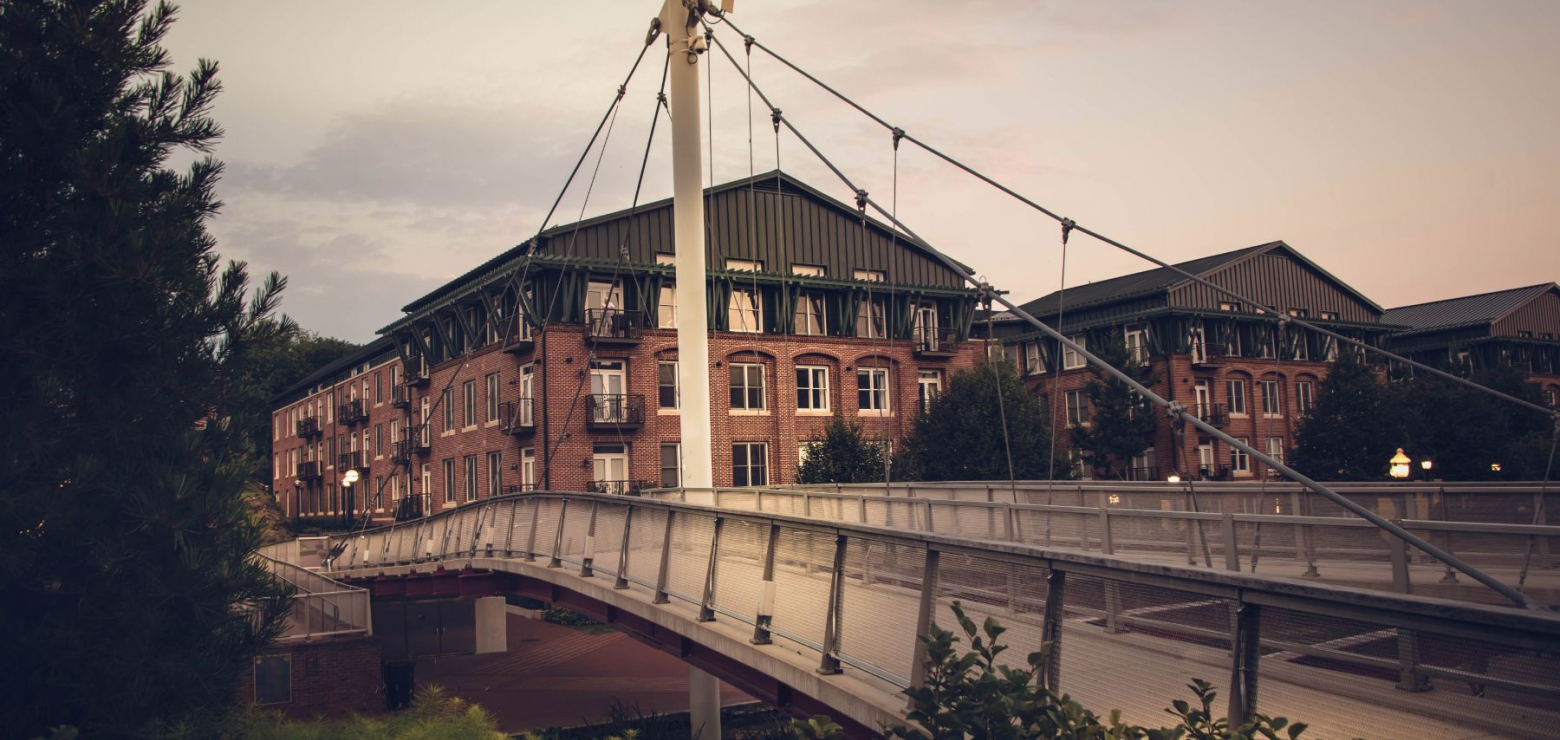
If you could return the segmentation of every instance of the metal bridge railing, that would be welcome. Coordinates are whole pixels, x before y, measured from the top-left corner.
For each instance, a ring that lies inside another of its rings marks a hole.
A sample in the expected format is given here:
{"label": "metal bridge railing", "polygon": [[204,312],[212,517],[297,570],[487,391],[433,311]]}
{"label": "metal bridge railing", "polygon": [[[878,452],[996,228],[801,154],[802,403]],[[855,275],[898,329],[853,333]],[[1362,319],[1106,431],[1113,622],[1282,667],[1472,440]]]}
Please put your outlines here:
{"label": "metal bridge railing", "polygon": [[345,584],[301,567],[257,553],[257,559],[276,578],[292,585],[296,590],[292,598],[281,640],[304,640],[327,636],[354,634],[372,634],[370,594],[367,590]]}
{"label": "metal bridge railing", "polygon": [[[656,489],[640,494],[655,499],[893,527],[917,531],[1142,558],[1172,564],[1318,580],[1345,585],[1501,605],[1507,600],[1337,506],[1298,487],[1197,484],[1195,491],[1167,484],[1068,482],[1049,489],[1025,483],[1016,489],[997,483],[830,486],[807,490],[788,488]],[[1545,605],[1560,605],[1560,525],[1532,523],[1540,487],[1445,486],[1429,489],[1365,485],[1338,489],[1485,571],[1521,588]]]}
{"label": "metal bridge railing", "polygon": [[[1027,510],[906,501],[898,511],[863,496],[817,495],[806,499],[829,522],[772,512],[768,502],[798,499],[746,488],[720,493],[722,508],[610,495],[541,492],[508,496],[347,537],[333,570],[375,572],[391,565],[482,557],[507,558],[572,569],[582,577],[606,577],[659,603],[684,604],[704,617],[750,625],[755,644],[783,641],[787,649],[816,655],[820,672],[855,669],[900,688],[920,682],[921,636],[932,622],[952,627],[951,602],[960,601],[977,622],[992,615],[1009,629],[1004,638],[1014,657],[1052,646],[1044,680],[1100,711],[1122,707],[1125,720],[1158,726],[1164,701],[1182,694],[1190,678],[1215,679],[1236,722],[1255,711],[1304,719],[1318,714],[1315,691],[1331,691],[1362,718],[1348,730],[1359,737],[1404,736],[1404,727],[1378,725],[1371,699],[1355,685],[1414,691],[1432,690],[1412,716],[1495,731],[1554,737],[1560,727],[1560,615],[1112,557],[1114,528],[1087,533],[1082,524],[1064,533],[1070,537],[1105,537],[1094,553],[1037,547],[1026,541],[979,540],[908,526],[928,511],[987,525],[996,533],[1023,519],[992,517],[992,512]],[[1257,701],[1259,675],[1271,682]],[[1081,521],[1100,521],[1100,511],[1090,510]]]}

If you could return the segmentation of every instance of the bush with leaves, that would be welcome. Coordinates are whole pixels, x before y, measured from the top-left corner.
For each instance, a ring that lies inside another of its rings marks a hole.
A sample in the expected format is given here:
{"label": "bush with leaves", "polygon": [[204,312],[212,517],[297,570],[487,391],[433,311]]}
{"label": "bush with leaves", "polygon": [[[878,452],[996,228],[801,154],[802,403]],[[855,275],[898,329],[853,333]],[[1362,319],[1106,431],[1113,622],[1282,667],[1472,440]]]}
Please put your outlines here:
{"label": "bush with leaves", "polygon": [[823,430],[810,438],[810,447],[798,471],[797,480],[801,483],[858,483],[882,481],[887,473],[883,441],[868,437],[861,423],[846,420],[838,411]]}
{"label": "bush with leaves", "polygon": [[[976,367],[954,373],[944,391],[932,400],[926,412],[917,416],[912,432],[903,442],[893,462],[895,480],[1006,480],[1009,476],[1007,453],[1011,449],[1013,475],[1019,480],[1045,479],[1054,472],[1058,479],[1071,477],[1071,466],[1060,448],[1052,464],[1051,419],[1045,403],[1026,387],[1011,362],[987,360]],[[1004,417],[1007,425],[1006,440],[1003,431]]]}

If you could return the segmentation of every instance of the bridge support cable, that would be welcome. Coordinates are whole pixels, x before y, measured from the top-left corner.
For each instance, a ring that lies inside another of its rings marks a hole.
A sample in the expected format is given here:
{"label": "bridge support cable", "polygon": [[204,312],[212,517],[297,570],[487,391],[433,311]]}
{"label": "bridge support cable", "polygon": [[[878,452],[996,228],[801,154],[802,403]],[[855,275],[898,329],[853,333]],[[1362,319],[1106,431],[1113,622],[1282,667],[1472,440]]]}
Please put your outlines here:
{"label": "bridge support cable", "polygon": [[[1015,316],[1029,324],[1064,347],[1069,348],[1106,373],[1125,383],[1152,403],[1164,409],[1174,419],[1178,419],[1244,452],[1249,456],[1324,496],[1333,502],[1418,549],[1468,575],[1516,604],[1532,610],[1547,610],[1547,608],[1508,585],[1476,568],[1439,547],[1332,490],[1326,486],[1189,413],[1181,403],[1165,399],[1128,374],[1104,361],[999,293],[992,292],[992,300],[1005,306]],[[958,262],[931,245],[882,206],[871,199],[780,112],[760,88],[744,75],[745,79],[762,101],[774,110],[776,118],[848,188],[860,197],[879,214],[905,233],[907,239],[918,246],[978,289],[981,283],[961,267]],[[717,35],[716,45],[740,74],[741,68]]]}
{"label": "bridge support cable", "polygon": [[[927,152],[1060,223],[1071,223],[1071,227],[1106,244],[1143,259],[1226,296],[1261,309],[1262,315],[1277,318],[1282,315],[1276,308],[1250,298],[1232,289],[1215,284],[1204,278],[1084,226],[1079,225],[908,133],[902,133],[904,138]],[[1293,323],[1306,329],[1399,362],[1442,378],[1483,392],[1560,420],[1560,412],[1472,381],[1372,345],[1368,343],[1298,318],[1290,317]],[[727,18],[725,23],[771,57],[796,72],[886,129],[903,132],[901,128],[894,126],[745,33]]]}

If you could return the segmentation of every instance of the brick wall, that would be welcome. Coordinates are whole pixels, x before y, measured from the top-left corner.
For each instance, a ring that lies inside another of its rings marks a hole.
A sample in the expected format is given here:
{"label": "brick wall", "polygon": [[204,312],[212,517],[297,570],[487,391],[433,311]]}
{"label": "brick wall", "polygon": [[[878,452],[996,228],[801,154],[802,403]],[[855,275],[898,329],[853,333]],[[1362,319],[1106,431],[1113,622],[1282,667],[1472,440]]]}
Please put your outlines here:
{"label": "brick wall", "polygon": [[[264,705],[268,708],[280,710],[292,717],[304,718],[319,715],[335,717],[354,712],[364,713],[381,711],[384,707],[379,646],[367,637],[354,637],[311,642],[292,641],[279,643],[263,653],[262,656],[289,656],[291,665],[291,700],[285,703]],[[238,701],[246,704],[254,702],[254,670],[250,666],[240,674],[237,690]]]}

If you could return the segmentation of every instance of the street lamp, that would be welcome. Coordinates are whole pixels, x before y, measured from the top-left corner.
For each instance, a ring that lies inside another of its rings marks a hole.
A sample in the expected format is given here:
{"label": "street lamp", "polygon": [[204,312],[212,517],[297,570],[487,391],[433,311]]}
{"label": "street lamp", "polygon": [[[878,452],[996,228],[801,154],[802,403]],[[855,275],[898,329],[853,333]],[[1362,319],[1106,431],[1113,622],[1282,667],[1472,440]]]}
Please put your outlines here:
{"label": "street lamp", "polygon": [[1173,484],[1178,484],[1181,482],[1181,478],[1178,473],[1173,473],[1167,477],[1167,482]]}
{"label": "street lamp", "polygon": [[351,529],[354,510],[354,502],[351,493],[352,485],[359,480],[359,472],[355,469],[349,469],[343,476],[341,481],[343,488],[343,517],[347,528]]}
{"label": "street lamp", "polygon": [[1427,458],[1421,461],[1420,466],[1423,472],[1423,479],[1427,481],[1431,479],[1433,464],[1432,460]]}
{"label": "street lamp", "polygon": [[1397,448],[1396,453],[1390,460],[1389,474],[1392,478],[1399,479],[1406,479],[1409,474],[1409,468],[1411,460],[1405,455],[1402,448]]}
{"label": "street lamp", "polygon": [[1491,464],[1490,467],[1490,471],[1497,473],[1501,472],[1502,468],[1500,463],[1496,462]]}

